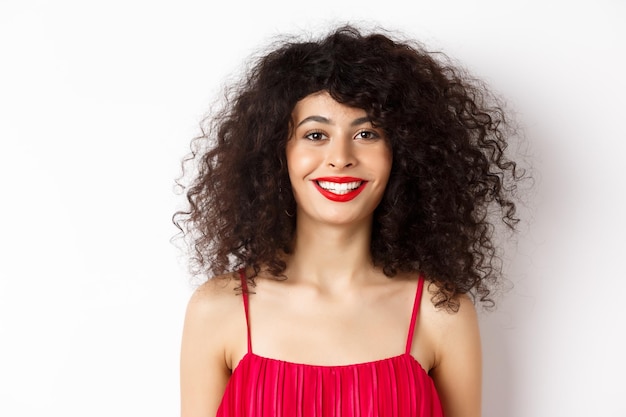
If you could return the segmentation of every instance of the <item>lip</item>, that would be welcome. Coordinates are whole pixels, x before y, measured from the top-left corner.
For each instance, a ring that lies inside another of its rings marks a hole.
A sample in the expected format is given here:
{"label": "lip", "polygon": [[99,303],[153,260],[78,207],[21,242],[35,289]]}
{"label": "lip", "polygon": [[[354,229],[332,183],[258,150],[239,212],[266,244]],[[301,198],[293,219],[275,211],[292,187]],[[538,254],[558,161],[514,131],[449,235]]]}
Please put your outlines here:
{"label": "lip", "polygon": [[[362,192],[366,185],[367,181],[361,178],[349,177],[321,177],[313,179],[313,183],[317,190],[326,198],[332,201],[337,202],[347,202],[352,200],[358,196]],[[357,182],[361,182],[361,185],[357,188],[345,194],[336,194],[330,191],[323,188],[319,185],[318,181],[324,181],[338,183],[342,184],[344,183]]]}
{"label": "lip", "polygon": [[315,178],[314,181],[325,181],[339,183],[358,182],[358,181],[362,182],[366,182],[365,180],[361,178],[343,176],[341,177],[323,177]]}

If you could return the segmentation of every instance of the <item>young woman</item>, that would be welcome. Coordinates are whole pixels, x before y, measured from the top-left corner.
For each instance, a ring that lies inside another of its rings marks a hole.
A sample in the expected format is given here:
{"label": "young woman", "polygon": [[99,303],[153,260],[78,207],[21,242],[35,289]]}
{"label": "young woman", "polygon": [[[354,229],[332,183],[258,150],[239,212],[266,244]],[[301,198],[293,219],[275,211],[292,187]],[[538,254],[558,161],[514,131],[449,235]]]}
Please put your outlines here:
{"label": "young woman", "polygon": [[397,41],[381,33],[365,34],[345,26],[318,40],[283,43],[259,59],[238,86],[230,89],[230,99],[224,109],[214,116],[204,135],[196,141],[192,158],[198,161],[198,173],[187,191],[189,210],[175,214],[175,220],[192,243],[195,271],[213,277],[197,289],[189,302],[182,341],[181,390],[183,417],[216,416],[425,416],[476,417],[481,415],[481,349],[474,302],[490,302],[490,288],[499,276],[493,260],[491,207],[499,207],[502,221],[512,229],[517,221],[510,193],[517,179],[516,164],[505,157],[507,133],[502,112],[490,102],[482,85],[415,44]]}

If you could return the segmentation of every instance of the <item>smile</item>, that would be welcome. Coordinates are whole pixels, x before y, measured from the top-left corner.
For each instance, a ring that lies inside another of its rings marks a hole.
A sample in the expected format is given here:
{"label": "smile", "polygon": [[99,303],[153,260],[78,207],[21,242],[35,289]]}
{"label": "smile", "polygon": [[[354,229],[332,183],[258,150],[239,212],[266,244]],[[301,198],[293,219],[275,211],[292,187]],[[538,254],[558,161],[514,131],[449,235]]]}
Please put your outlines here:
{"label": "smile", "polygon": [[317,184],[323,189],[339,195],[343,195],[356,189],[360,187],[363,181],[357,181],[346,183],[339,183],[327,181],[317,181]]}
{"label": "smile", "polygon": [[313,181],[314,185],[323,196],[332,201],[339,202],[347,202],[357,197],[365,187],[368,182],[360,178],[346,177],[331,177],[329,178],[318,178]]}

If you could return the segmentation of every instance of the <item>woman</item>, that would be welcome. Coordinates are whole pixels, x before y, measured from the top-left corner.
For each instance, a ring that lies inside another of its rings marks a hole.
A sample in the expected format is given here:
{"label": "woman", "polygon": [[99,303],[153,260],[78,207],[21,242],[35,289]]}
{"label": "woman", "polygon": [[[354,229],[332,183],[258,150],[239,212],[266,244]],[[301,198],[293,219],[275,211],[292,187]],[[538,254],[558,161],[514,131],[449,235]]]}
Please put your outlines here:
{"label": "woman", "polygon": [[515,164],[503,155],[507,139],[503,113],[488,102],[484,87],[413,43],[396,41],[383,34],[365,34],[345,26],[316,41],[284,42],[258,60],[238,86],[230,90],[230,100],[198,140],[192,157],[199,161],[199,172],[187,192],[190,210],[177,213],[174,219],[192,242],[196,271],[213,277],[197,289],[189,302],[182,341],[181,368],[182,416],[429,416],[468,417],[481,415],[481,349],[474,301],[490,302],[490,287],[497,279],[490,216],[492,206],[500,207],[504,223],[512,229],[517,221],[510,193],[519,177]]}

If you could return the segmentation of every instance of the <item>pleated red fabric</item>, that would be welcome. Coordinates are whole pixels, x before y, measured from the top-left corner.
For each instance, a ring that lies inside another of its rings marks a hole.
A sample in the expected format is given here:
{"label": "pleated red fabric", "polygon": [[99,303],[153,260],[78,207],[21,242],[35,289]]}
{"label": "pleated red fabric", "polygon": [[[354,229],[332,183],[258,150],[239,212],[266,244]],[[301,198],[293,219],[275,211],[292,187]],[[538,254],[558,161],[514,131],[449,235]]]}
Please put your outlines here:
{"label": "pleated red fabric", "polygon": [[[327,366],[294,363],[262,357],[253,353],[248,323],[248,351],[233,372],[227,385],[216,417],[397,417],[444,417],[433,381],[410,352],[414,329],[423,287],[423,278],[419,278],[405,352],[397,356],[370,362],[349,365]],[[242,278],[244,306],[248,321],[248,298],[245,279]]]}

